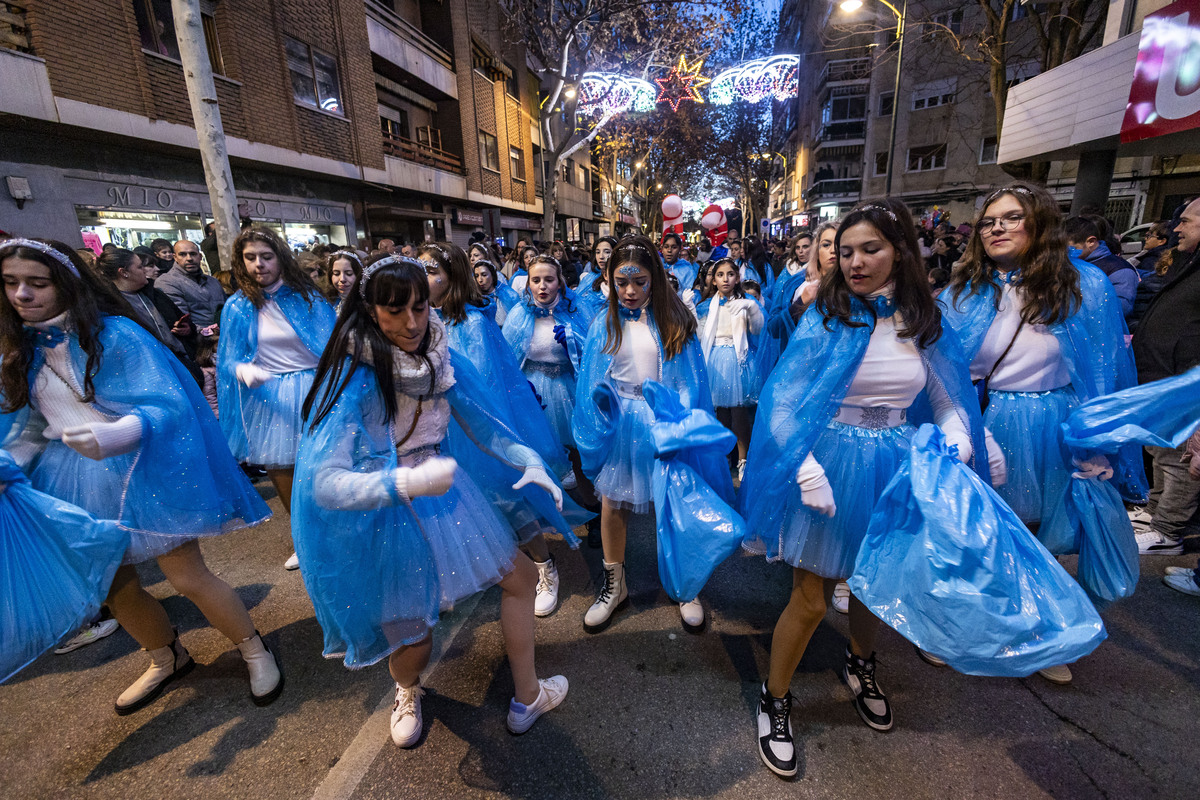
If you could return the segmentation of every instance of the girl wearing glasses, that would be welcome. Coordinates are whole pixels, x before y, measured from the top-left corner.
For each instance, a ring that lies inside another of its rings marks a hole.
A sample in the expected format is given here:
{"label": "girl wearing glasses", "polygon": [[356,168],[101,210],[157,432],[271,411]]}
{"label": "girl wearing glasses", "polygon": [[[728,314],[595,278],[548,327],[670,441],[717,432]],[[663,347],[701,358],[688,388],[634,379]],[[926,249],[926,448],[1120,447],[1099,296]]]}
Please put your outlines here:
{"label": "girl wearing glasses", "polygon": [[[1140,496],[1145,492],[1139,451],[1112,464],[1101,454],[1075,465],[1063,444],[1059,425],[1080,402],[1135,384],[1132,358],[1125,344],[1125,327],[1113,287],[1101,270],[1068,254],[1061,216],[1054,198],[1039,186],[1018,182],[993,192],[987,199],[964,256],[941,297],[946,321],[962,337],[985,414],[990,462],[1007,464],[1006,474],[992,474],[997,491],[1053,554],[1078,552],[1082,522],[1067,508],[1072,478],[1107,480],[1115,476],[1123,493]],[[1047,680],[1062,684],[1071,682],[1070,669],[1060,666],[1040,671]]]}

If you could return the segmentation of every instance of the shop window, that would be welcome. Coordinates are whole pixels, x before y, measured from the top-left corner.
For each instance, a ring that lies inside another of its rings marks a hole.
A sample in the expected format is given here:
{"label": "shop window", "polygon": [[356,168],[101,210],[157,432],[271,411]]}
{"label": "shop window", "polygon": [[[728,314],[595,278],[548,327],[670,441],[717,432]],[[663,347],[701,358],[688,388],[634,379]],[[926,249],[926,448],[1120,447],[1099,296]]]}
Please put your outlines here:
{"label": "shop window", "polygon": [[526,177],[525,164],[522,151],[518,147],[510,146],[510,169],[512,178],[521,181],[525,181]]}
{"label": "shop window", "polygon": [[888,153],[884,152],[874,154],[874,176],[885,176],[888,171]]}
{"label": "shop window", "polygon": [[[142,48],[147,51],[179,61],[180,57],[172,9],[171,0],[132,0]],[[212,70],[215,74],[224,75],[223,61],[219,44],[215,22],[208,3],[201,3],[202,12],[201,17],[206,46]]]}
{"label": "shop window", "polygon": [[340,84],[336,59],[298,40],[283,36],[295,102],[343,116],[340,98]]}
{"label": "shop window", "polygon": [[921,110],[949,104],[955,102],[956,86],[956,80],[952,78],[934,81],[916,86],[912,93],[912,110]]}
{"label": "shop window", "polygon": [[478,146],[480,162],[480,166],[485,169],[498,173],[500,170],[500,164],[498,152],[498,142],[497,137],[484,131],[480,130],[478,133]]}
{"label": "shop window", "polygon": [[886,92],[879,95],[878,116],[889,116],[893,113],[894,101],[894,92]]}
{"label": "shop window", "polygon": [[945,168],[945,162],[947,146],[944,143],[911,148],[908,150],[907,171],[912,172],[928,171]]}
{"label": "shop window", "polygon": [[996,137],[984,137],[981,142],[979,160],[979,164],[996,164],[998,152],[998,141]]}

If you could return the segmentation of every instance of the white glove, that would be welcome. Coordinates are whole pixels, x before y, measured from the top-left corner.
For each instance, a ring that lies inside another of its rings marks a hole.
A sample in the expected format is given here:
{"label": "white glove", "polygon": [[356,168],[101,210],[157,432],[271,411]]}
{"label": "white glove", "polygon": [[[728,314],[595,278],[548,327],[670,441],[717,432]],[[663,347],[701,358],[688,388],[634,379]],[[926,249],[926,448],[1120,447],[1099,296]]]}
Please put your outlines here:
{"label": "white glove", "polygon": [[1072,459],[1072,463],[1080,470],[1072,473],[1072,477],[1079,479],[1097,478],[1101,481],[1108,481],[1114,476],[1114,472],[1107,458],[1102,454],[1097,454],[1085,460]]}
{"label": "white glove", "polygon": [[140,442],[142,431],[141,419],[133,415],[127,415],[114,422],[104,423],[88,423],[63,429],[62,442],[83,456],[93,460],[99,460],[133,451]]}
{"label": "white glove", "polygon": [[958,457],[960,461],[965,463],[969,462],[973,454],[973,446],[969,434],[955,426],[941,428],[945,435],[945,442],[948,447],[957,447]]}
{"label": "white glove", "polygon": [[434,457],[415,467],[408,468],[404,467],[397,468],[394,473],[394,480],[397,491],[405,501],[415,497],[431,497],[443,495],[452,487],[457,464],[455,459],[448,457]]}
{"label": "white glove", "polygon": [[746,315],[754,301],[747,298],[735,298],[728,303],[726,307],[729,313],[736,315]]}
{"label": "white glove", "polygon": [[1006,459],[1000,447],[995,441],[991,431],[985,428],[985,440],[991,481],[994,488],[1004,485],[1007,481],[1007,470]]}
{"label": "white glove", "polygon": [[558,511],[562,511],[563,505],[563,497],[561,489],[550,477],[542,467],[538,466],[525,467],[523,475],[513,486],[513,490],[519,490],[528,484],[532,484],[542,489],[552,496]]}
{"label": "white glove", "polygon": [[248,388],[252,389],[262,385],[275,377],[274,374],[252,363],[240,363],[236,365],[235,372],[237,379]]}
{"label": "white glove", "polygon": [[804,505],[825,516],[832,517],[836,514],[836,506],[831,487],[824,470],[810,453],[797,471],[796,481],[801,490],[801,500]]}

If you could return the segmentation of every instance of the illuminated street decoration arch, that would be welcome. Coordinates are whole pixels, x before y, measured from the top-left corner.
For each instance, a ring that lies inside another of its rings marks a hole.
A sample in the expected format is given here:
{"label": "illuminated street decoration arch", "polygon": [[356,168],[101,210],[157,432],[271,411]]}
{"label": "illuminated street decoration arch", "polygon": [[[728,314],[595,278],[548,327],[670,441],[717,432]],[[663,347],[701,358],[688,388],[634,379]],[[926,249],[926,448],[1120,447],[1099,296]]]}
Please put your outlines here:
{"label": "illuminated street decoration arch", "polygon": [[673,67],[665,78],[654,79],[660,88],[656,103],[668,102],[674,111],[678,111],[679,103],[686,100],[700,103],[704,102],[698,90],[703,86],[710,83],[711,79],[700,76],[699,71],[703,65],[703,61],[695,62],[690,66],[686,61],[686,56],[680,55],[677,65]]}
{"label": "illuminated street decoration arch", "polygon": [[656,104],[656,92],[651,84],[643,80],[610,73],[587,72],[583,75],[578,86],[578,98],[577,108],[581,113],[590,114],[595,112],[610,113],[618,113],[627,111],[640,112],[647,112],[653,109]]}
{"label": "illuminated street decoration arch", "polygon": [[798,77],[800,58],[794,55],[776,55],[741,64],[720,73],[712,82],[709,92],[709,100],[716,105],[728,105],[739,99],[751,103],[757,103],[770,98],[781,101],[796,97],[798,93]]}

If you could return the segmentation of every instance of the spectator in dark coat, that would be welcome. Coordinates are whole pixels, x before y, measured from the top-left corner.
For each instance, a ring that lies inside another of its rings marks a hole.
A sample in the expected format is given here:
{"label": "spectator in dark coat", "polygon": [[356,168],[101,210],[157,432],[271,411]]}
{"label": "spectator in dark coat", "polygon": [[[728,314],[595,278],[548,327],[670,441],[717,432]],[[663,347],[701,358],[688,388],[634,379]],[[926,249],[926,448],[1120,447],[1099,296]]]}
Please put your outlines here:
{"label": "spectator in dark coat", "polygon": [[1070,247],[1079,250],[1083,258],[1101,269],[1113,284],[1126,320],[1132,315],[1139,277],[1136,270],[1125,260],[1111,251],[1106,241],[1109,227],[1102,217],[1091,215],[1070,216],[1064,223],[1064,231]]}

